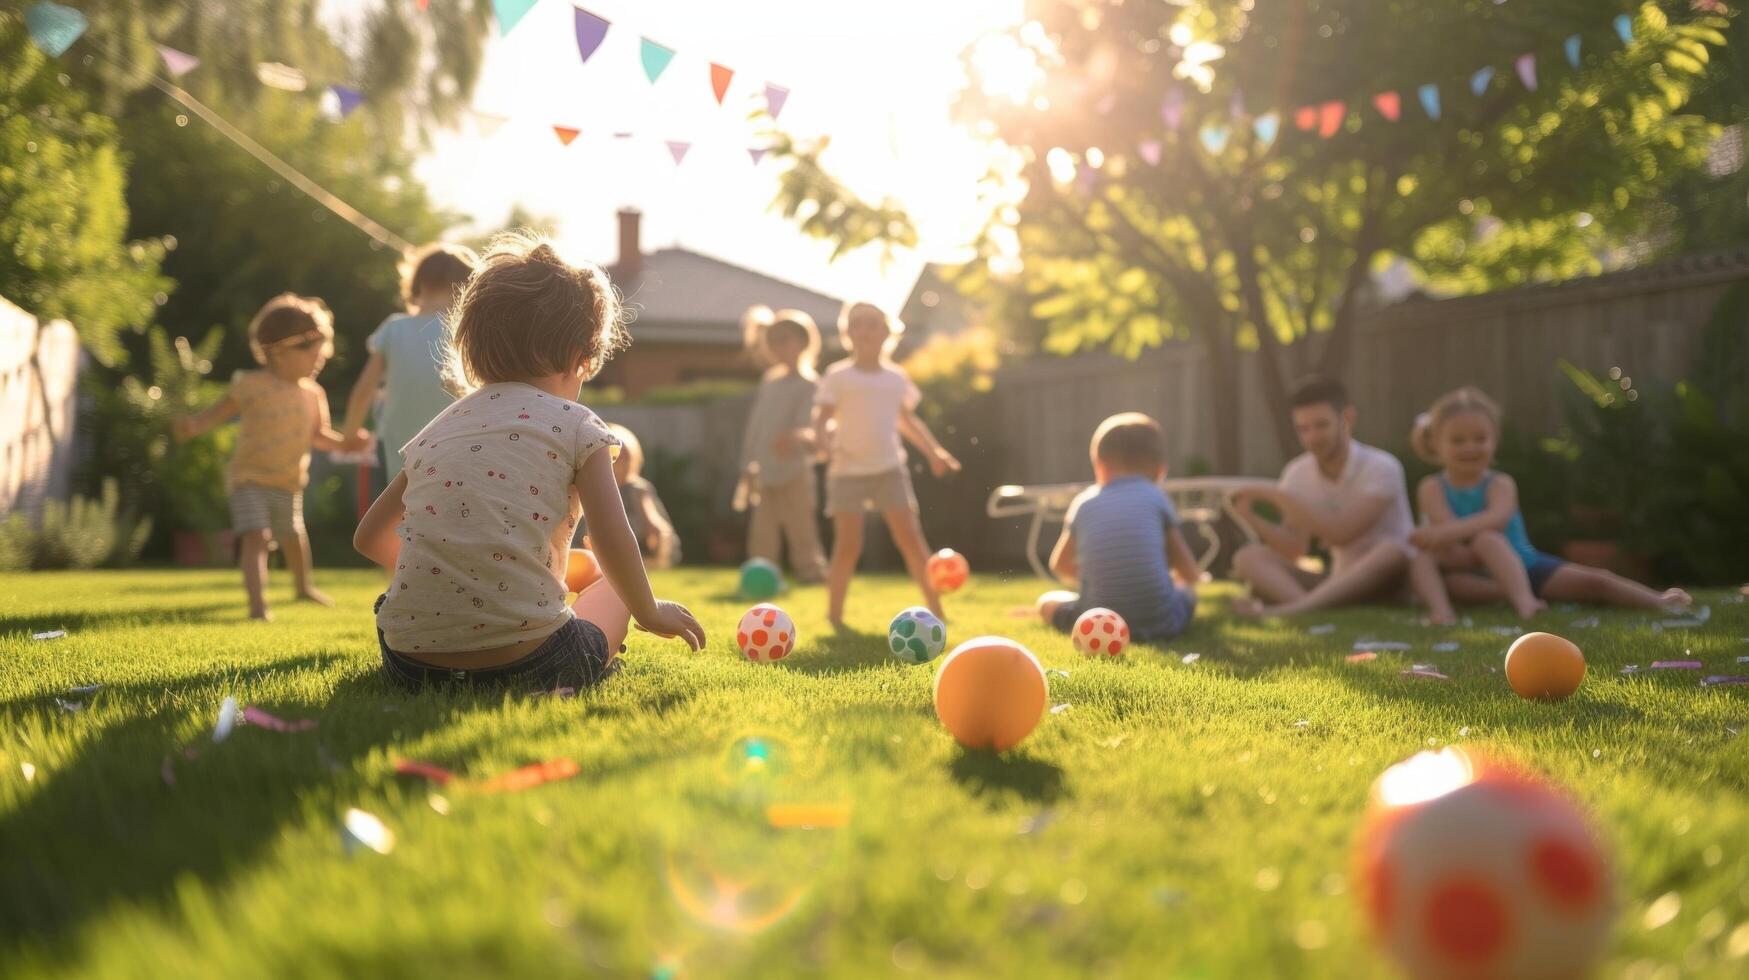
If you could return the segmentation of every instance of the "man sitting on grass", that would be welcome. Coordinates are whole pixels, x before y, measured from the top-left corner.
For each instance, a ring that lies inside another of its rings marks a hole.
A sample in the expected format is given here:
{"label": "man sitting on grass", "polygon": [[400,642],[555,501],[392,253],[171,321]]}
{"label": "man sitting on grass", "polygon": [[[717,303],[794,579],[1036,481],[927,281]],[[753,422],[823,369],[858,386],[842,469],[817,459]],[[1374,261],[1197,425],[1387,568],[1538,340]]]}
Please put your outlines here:
{"label": "man sitting on grass", "polygon": [[[1234,556],[1234,575],[1251,586],[1253,597],[1235,602],[1235,611],[1247,616],[1288,615],[1373,599],[1400,600],[1408,564],[1415,553],[1407,540],[1413,529],[1403,466],[1393,455],[1352,439],[1356,412],[1340,382],[1315,377],[1299,384],[1291,395],[1292,420],[1304,453],[1286,464],[1276,488],[1239,490],[1231,499],[1232,507],[1261,540],[1240,549]],[[1315,538],[1333,555],[1328,571],[1320,576],[1297,565]],[[1263,501],[1279,512],[1280,522],[1265,518],[1254,509]]]}

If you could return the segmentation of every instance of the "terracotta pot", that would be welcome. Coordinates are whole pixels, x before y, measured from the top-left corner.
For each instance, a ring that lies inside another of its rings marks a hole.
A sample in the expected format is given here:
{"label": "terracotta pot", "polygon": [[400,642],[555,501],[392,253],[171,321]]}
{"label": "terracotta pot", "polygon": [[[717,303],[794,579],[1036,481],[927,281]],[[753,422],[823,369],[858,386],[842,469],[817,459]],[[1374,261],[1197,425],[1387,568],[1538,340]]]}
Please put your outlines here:
{"label": "terracotta pot", "polygon": [[190,567],[225,567],[234,563],[235,545],[235,533],[227,529],[218,531],[195,531],[177,530],[172,532],[173,562],[179,566]]}

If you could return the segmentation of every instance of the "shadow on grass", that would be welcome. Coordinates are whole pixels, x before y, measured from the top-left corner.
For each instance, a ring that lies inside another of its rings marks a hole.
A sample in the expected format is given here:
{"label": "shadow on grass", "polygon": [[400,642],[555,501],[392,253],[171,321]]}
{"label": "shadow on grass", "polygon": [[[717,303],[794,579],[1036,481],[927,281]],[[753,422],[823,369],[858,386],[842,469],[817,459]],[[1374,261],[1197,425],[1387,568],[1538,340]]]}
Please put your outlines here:
{"label": "shadow on grass", "polygon": [[1004,795],[1013,794],[1032,804],[1050,804],[1061,798],[1064,792],[1064,771],[1055,764],[1018,753],[1000,754],[986,750],[972,750],[962,749],[951,765],[950,772],[955,781],[972,794],[992,803]]}
{"label": "shadow on grass", "polygon": [[[0,637],[15,633],[31,633],[62,629],[72,633],[113,628],[192,622],[202,623],[240,621],[246,618],[247,605],[240,597],[237,601],[158,609],[137,609],[113,612],[92,612],[89,608],[50,610],[36,613],[0,615]],[[214,615],[230,613],[228,617]]]}
{"label": "shadow on grass", "polygon": [[828,675],[873,669],[896,662],[888,649],[884,635],[848,627],[842,631],[826,633],[813,651],[808,655],[783,661],[783,666],[795,672],[813,675]]}

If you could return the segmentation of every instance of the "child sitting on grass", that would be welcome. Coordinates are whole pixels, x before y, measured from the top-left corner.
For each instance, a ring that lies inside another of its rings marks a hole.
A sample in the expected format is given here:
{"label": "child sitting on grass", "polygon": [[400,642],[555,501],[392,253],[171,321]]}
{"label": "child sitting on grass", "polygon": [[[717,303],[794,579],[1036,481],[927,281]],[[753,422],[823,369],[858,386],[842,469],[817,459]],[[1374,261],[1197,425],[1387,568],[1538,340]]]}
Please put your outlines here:
{"label": "child sitting on grass", "polygon": [[821,379],[815,397],[814,431],[828,433],[829,459],[825,513],[833,519],[835,533],[829,573],[828,619],[836,630],[844,630],[843,611],[850,581],[862,551],[864,512],[878,509],[929,609],[944,619],[939,596],[926,574],[927,547],[907,467],[902,437],[925,453],[936,478],[961,468],[957,459],[940,445],[915,411],[922,394],[890,356],[905,327],[872,303],[853,303],[846,308],[840,322],[840,334],[851,355],[830,367]]}
{"label": "child sitting on grass", "polygon": [[[680,545],[668,513],[652,483],[641,475],[645,457],[640,441],[629,429],[617,424],[609,424],[608,429],[619,442],[619,452],[613,467],[623,507],[647,566],[662,569],[671,567],[679,561]],[[592,549],[585,524],[579,526],[578,539],[584,549]]]}
{"label": "child sitting on grass", "polygon": [[1493,401],[1473,386],[1447,393],[1418,419],[1410,440],[1418,456],[1443,468],[1419,482],[1417,498],[1425,524],[1411,533],[1410,542],[1421,550],[1411,563],[1411,580],[1418,598],[1427,606],[1431,623],[1448,624],[1456,620],[1451,599],[1472,603],[1506,601],[1526,620],[1547,607],[1546,600],[1590,602],[1663,610],[1687,606],[1692,600],[1684,590],[1672,588],[1661,593],[1603,569],[1571,563],[1538,551],[1530,542],[1518,504],[1517,486],[1510,476],[1491,470],[1498,441],[1500,411]]}
{"label": "child sitting on grass", "polygon": [[[615,670],[629,619],[658,636],[681,636],[695,651],[705,643],[704,631],[685,607],[653,597],[613,470],[616,440],[595,414],[574,400],[580,388],[626,340],[618,297],[604,272],[594,264],[570,265],[538,238],[510,234],[494,242],[459,299],[452,325],[446,371],[453,386],[468,393],[425,426],[403,449],[409,461],[361,520],[353,542],[360,553],[393,571],[389,590],[375,604],[384,675],[399,685],[503,683],[538,689],[589,687]],[[595,559],[605,576],[565,605],[568,550],[580,513],[590,521]]]}
{"label": "child sitting on grass", "polygon": [[1179,529],[1177,514],[1160,485],[1166,474],[1164,435],[1158,422],[1141,413],[1123,413],[1109,417],[1095,430],[1090,449],[1096,484],[1076,497],[1065,514],[1064,530],[1051,555],[1051,570],[1065,581],[1079,581],[1080,593],[1057,590],[1040,595],[1036,607],[1042,620],[1067,633],[1081,613],[1096,606],[1113,610],[1125,619],[1134,642],[1161,641],[1178,635],[1189,625],[1196,606],[1195,586],[1202,574]]}
{"label": "child sitting on grass", "polygon": [[248,327],[249,348],[262,369],[237,372],[225,397],[197,414],[176,420],[173,432],[178,442],[194,438],[231,419],[240,418],[240,433],[226,474],[233,528],[239,539],[239,557],[251,619],[271,619],[264,593],[269,549],[276,539],[284,552],[298,598],[331,606],[332,600],[313,586],[311,554],[302,516],[302,490],[307,482],[312,447],[328,451],[358,448],[363,442],[344,438],[330,426],[326,393],[314,379],[333,352],[332,314],[321,300],[287,293],[268,301]]}

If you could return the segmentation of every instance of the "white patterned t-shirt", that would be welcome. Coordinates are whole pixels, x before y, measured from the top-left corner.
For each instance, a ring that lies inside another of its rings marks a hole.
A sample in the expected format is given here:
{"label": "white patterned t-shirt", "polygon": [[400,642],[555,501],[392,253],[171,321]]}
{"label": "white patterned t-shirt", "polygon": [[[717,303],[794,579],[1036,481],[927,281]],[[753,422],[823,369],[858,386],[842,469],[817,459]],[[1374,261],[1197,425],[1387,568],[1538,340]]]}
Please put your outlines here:
{"label": "white patterned t-shirt", "polygon": [[617,441],[593,411],[520,382],[488,385],[456,402],[426,425],[402,450],[407,477],[398,564],[376,621],[390,649],[407,654],[483,650],[548,636],[571,618],[564,581],[569,545],[582,509],[573,485],[588,456],[605,447],[617,455]]}

